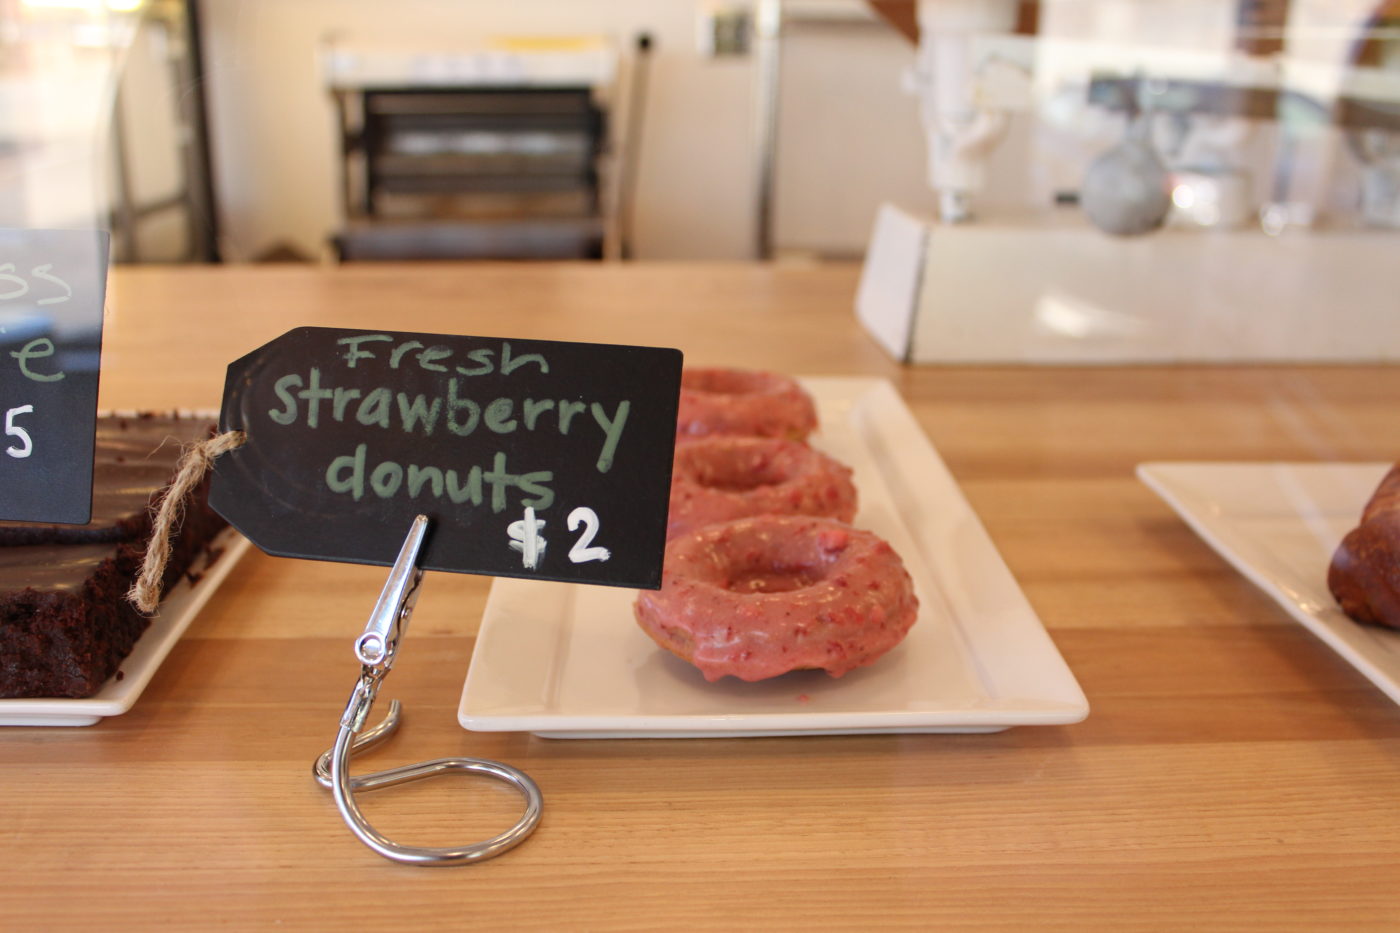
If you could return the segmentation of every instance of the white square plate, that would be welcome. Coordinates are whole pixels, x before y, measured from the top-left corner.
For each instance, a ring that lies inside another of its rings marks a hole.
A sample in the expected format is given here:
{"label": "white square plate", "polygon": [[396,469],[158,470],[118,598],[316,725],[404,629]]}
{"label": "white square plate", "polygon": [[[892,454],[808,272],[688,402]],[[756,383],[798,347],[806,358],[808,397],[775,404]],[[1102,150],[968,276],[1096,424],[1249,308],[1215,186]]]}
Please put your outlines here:
{"label": "white square plate", "polygon": [[1205,542],[1395,701],[1400,703],[1400,633],[1355,623],[1341,611],[1327,587],[1326,578],[1332,554],[1346,533],[1357,524],[1362,510],[1391,464],[1235,463],[1143,463],[1137,468],[1138,477],[1163,498]]}
{"label": "white square plate", "polygon": [[249,548],[249,541],[229,527],[210,543],[219,555],[209,564],[197,563],[193,570],[202,574],[194,585],[185,577],[163,598],[159,611],[113,677],[94,696],[78,699],[62,698],[0,699],[0,726],[90,726],[104,717],[122,715],[133,706],[165,658],[191,622]]}
{"label": "white square plate", "polygon": [[459,719],[464,728],[483,731],[527,731],[558,738],[641,737],[697,737],[840,733],[997,731],[1011,726],[1074,723],[1088,715],[1087,700],[958,487],[891,384],[877,379],[821,378],[804,381],[817,403],[823,431],[812,442],[854,469],[861,502],[854,524],[880,533],[901,555],[914,578],[921,606],[919,619],[904,642],[874,664],[835,680],[820,672],[796,672],[763,682],[705,681],[697,670],[656,647],[632,619],[633,590],[500,578],[493,583],[459,706]]}

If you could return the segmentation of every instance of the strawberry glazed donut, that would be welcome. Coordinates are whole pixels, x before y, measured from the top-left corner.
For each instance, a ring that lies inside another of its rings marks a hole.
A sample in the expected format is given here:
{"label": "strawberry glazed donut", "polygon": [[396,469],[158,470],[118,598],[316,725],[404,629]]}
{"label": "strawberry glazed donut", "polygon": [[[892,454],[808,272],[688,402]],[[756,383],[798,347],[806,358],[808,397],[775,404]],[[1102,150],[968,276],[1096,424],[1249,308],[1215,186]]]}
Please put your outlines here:
{"label": "strawberry glazed donut", "polygon": [[877,659],[899,643],[916,620],[918,604],[909,575],[894,550],[876,535],[824,517],[765,515],[707,527],[671,541],[667,546],[661,590],[640,592],[633,609],[639,625],[658,645],[695,665],[710,682],[729,674],[745,681],[757,681],[801,669],[822,669],[835,678]]}
{"label": "strawberry glazed donut", "polygon": [[698,439],[676,449],[670,497],[668,539],[707,525],[758,514],[800,514],[833,517],[849,523],[856,511],[857,495],[850,468],[800,442],[772,438],[719,436]]}
{"label": "strawberry glazed donut", "polygon": [[775,373],[717,368],[686,368],[682,374],[678,413],[677,436],[681,439],[714,434],[776,437],[804,441],[817,425],[815,406],[810,396],[791,378]]}

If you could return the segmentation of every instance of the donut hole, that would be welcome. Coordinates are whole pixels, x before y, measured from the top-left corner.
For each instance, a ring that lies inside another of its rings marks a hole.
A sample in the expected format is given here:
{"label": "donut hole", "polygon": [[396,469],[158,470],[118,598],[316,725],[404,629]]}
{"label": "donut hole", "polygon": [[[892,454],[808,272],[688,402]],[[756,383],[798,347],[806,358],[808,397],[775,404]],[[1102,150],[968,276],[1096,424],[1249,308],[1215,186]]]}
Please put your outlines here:
{"label": "donut hole", "polygon": [[764,487],[780,485],[792,478],[792,472],[788,464],[781,463],[769,456],[755,456],[752,450],[736,448],[732,449],[714,449],[688,457],[683,466],[690,479],[702,487],[725,492],[745,492]]}
{"label": "donut hole", "polygon": [[826,576],[826,568],[821,561],[795,560],[779,560],[760,550],[729,560],[724,568],[724,588],[733,592],[748,593],[783,593],[801,590],[821,582]]}
{"label": "donut hole", "polygon": [[766,373],[740,370],[685,370],[682,374],[682,386],[689,390],[721,395],[749,395],[767,391],[771,388],[772,380]]}
{"label": "donut hole", "polygon": [[758,567],[746,568],[730,576],[727,588],[733,591],[757,593],[779,593],[796,591],[813,585],[821,581],[822,575],[811,568],[797,566],[795,567]]}

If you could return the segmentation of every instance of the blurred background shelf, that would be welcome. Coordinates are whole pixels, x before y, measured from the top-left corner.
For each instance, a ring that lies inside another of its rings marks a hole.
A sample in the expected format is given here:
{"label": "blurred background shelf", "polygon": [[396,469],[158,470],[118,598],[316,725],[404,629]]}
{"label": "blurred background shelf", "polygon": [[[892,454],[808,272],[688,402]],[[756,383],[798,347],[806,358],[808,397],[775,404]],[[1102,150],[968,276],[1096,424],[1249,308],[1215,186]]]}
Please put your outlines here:
{"label": "blurred background shelf", "polygon": [[341,126],[342,194],[346,225],[333,239],[341,261],[404,259],[595,259],[603,257],[605,227],[599,163],[604,151],[608,122],[591,86],[538,86],[523,80],[510,86],[409,86],[337,87],[334,93]]}

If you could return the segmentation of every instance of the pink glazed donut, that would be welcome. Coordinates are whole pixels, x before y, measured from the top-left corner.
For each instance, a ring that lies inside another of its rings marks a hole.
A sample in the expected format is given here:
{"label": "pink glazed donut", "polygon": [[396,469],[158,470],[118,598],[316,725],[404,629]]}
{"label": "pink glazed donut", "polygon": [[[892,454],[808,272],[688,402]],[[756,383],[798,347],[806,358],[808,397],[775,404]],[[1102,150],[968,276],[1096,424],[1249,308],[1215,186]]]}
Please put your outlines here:
{"label": "pink glazed donut", "polygon": [[876,535],[828,518],[767,515],[708,526],[668,543],[661,590],[640,592],[633,608],[640,627],[660,646],[696,666],[708,681],[729,675],[755,682],[799,669],[822,669],[835,678],[876,660],[898,644],[916,620],[918,605],[911,578],[894,550]]}
{"label": "pink glazed donut", "polygon": [[775,437],[804,441],[817,425],[815,406],[810,396],[791,378],[774,373],[718,368],[688,368],[683,371],[678,413],[677,435],[680,440],[713,434]]}
{"label": "pink glazed donut", "polygon": [[668,539],[707,525],[759,514],[801,514],[832,517],[848,522],[855,516],[857,495],[850,468],[800,442],[770,438],[727,436],[709,436],[676,447],[670,499]]}

